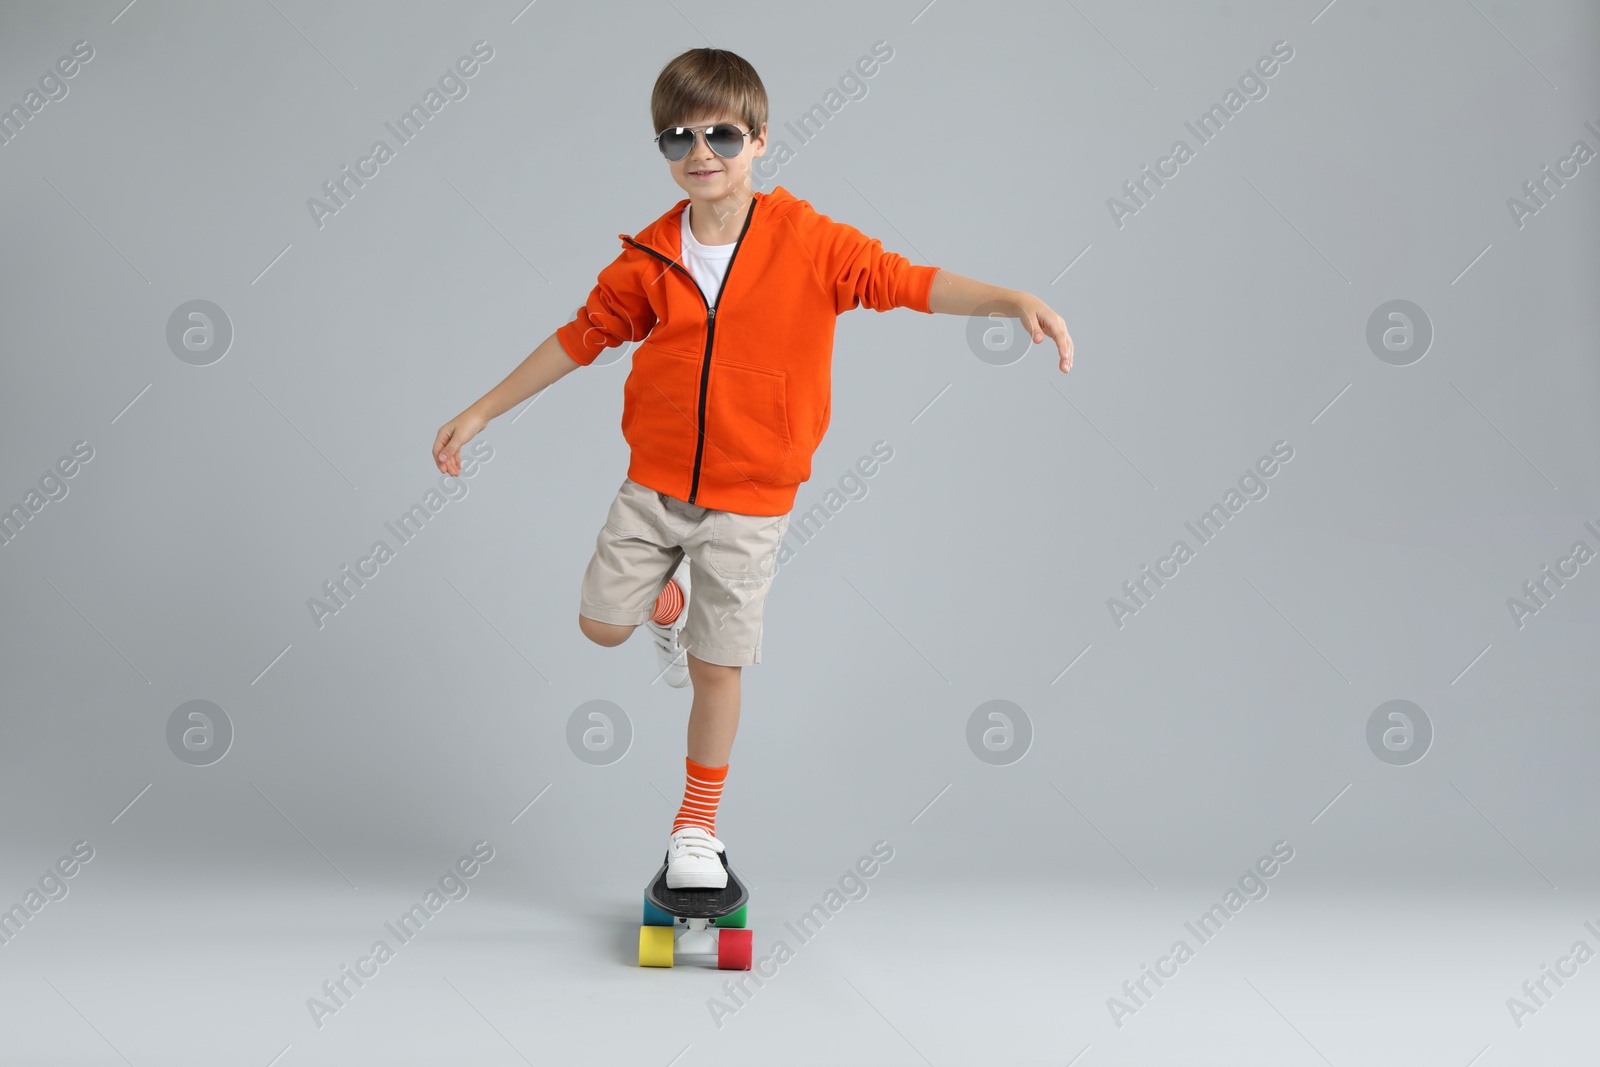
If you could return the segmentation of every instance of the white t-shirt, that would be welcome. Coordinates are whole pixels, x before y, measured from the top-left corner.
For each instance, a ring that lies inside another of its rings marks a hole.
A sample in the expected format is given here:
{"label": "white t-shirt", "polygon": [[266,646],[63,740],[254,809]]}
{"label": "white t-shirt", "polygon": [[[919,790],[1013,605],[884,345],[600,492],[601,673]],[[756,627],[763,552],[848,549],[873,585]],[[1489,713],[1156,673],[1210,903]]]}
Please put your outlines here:
{"label": "white t-shirt", "polygon": [[682,261],[700,286],[708,304],[714,305],[728,264],[738,241],[717,245],[707,245],[700,242],[693,236],[690,224],[690,205],[686,205],[682,215]]}

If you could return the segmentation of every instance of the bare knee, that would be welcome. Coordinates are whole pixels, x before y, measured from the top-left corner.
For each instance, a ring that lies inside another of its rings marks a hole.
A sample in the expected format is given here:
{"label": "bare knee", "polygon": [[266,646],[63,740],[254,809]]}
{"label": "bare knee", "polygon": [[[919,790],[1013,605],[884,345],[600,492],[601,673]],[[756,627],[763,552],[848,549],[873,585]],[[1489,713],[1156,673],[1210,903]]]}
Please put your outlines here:
{"label": "bare knee", "polygon": [[581,632],[592,641],[607,648],[622,644],[630,635],[636,626],[604,623],[579,614],[579,624]]}
{"label": "bare knee", "polygon": [[728,685],[737,686],[740,682],[742,667],[710,663],[697,657],[691,652],[686,652],[687,662],[692,683],[696,689],[701,689]]}

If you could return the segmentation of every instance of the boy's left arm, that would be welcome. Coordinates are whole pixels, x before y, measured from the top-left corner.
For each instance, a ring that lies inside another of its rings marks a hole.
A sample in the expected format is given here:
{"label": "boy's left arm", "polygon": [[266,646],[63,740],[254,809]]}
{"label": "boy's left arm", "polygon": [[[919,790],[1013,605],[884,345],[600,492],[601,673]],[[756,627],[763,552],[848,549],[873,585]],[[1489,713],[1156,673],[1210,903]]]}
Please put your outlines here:
{"label": "boy's left arm", "polygon": [[964,315],[970,315],[988,306],[1008,317],[1017,317],[1036,345],[1047,335],[1057,343],[1060,370],[1065,373],[1070,371],[1073,360],[1073,344],[1062,317],[1036,296],[1023,291],[1005,289],[952,273],[941,268],[934,277],[928,300],[930,312]]}

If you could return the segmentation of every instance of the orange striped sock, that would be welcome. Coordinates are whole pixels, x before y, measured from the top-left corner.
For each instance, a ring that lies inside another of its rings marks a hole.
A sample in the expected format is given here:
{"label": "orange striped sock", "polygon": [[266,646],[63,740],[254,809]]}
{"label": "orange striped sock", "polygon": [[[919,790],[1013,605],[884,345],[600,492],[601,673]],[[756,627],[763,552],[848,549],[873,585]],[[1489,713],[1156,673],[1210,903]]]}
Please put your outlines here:
{"label": "orange striped sock", "polygon": [[676,580],[672,578],[666,585],[658,596],[653,615],[653,621],[662,625],[669,625],[675,621],[684,606],[684,599],[682,591]]}
{"label": "orange striped sock", "polygon": [[715,835],[715,816],[728,769],[728,765],[713,768],[698,763],[686,756],[686,788],[683,802],[672,826],[672,833],[688,825],[700,825],[710,834]]}

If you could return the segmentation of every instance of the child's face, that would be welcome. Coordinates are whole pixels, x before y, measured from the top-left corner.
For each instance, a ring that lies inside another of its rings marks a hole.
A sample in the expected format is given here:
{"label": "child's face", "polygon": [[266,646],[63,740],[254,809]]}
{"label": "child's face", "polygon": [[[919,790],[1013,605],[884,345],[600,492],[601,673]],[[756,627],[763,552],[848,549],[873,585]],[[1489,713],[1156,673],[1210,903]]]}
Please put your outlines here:
{"label": "child's face", "polygon": [[737,206],[749,197],[752,160],[764,154],[766,143],[766,124],[744,139],[743,147],[737,156],[725,158],[713,153],[705,142],[703,127],[716,123],[731,123],[744,130],[744,121],[728,113],[697,115],[684,124],[702,130],[696,137],[694,146],[682,160],[667,162],[674,179],[694,200],[710,203],[726,199]]}

